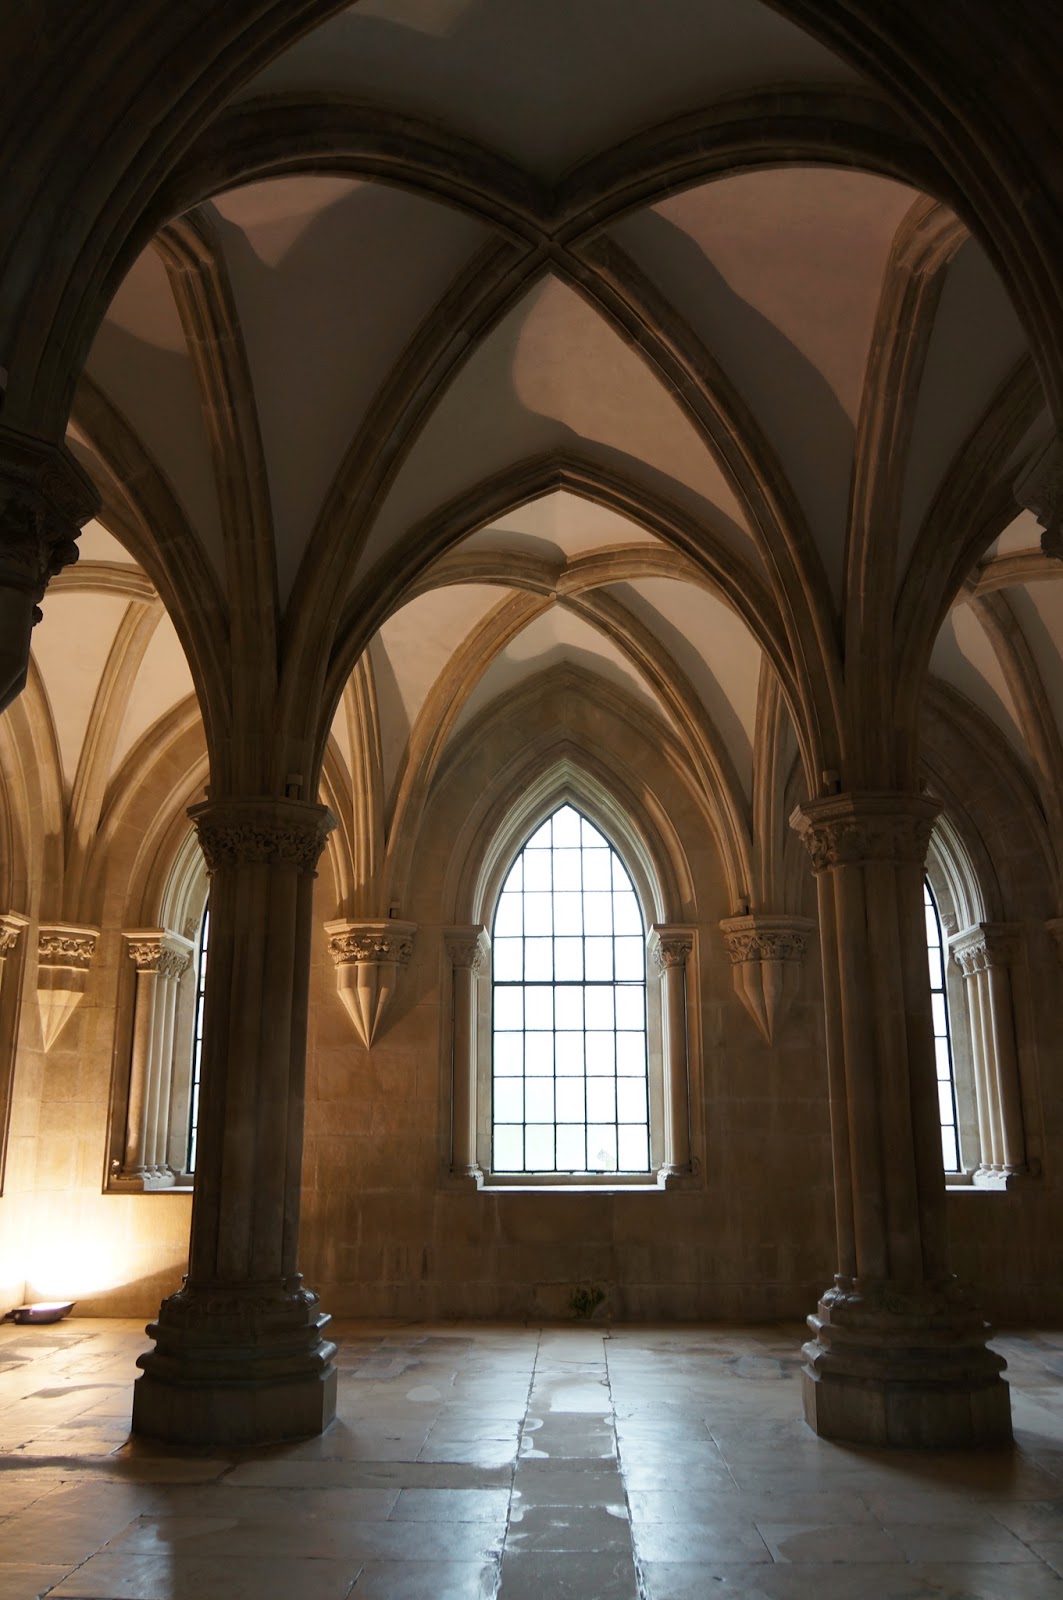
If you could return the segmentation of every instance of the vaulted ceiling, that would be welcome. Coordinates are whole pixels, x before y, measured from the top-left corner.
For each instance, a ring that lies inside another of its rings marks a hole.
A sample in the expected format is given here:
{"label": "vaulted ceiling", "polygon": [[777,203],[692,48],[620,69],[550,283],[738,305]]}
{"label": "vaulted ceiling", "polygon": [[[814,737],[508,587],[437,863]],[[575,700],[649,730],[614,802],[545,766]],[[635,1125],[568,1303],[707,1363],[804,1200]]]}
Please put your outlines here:
{"label": "vaulted ceiling", "polygon": [[876,603],[884,616],[917,616],[924,595],[932,692],[1002,737],[1041,794],[1063,786],[1063,568],[1041,558],[1034,519],[1017,508],[1009,486],[1049,431],[1022,328],[983,243],[970,236],[949,183],[880,93],[773,9],[750,0],[540,0],[362,0],[303,37],[219,109],[156,202],[160,231],[117,286],[77,396],[69,442],[104,491],[102,521],[82,538],[82,564],[50,590],[33,648],[38,693],[50,703],[58,770],[69,797],[92,776],[101,804],[124,761],[197,690],[207,711],[227,694],[223,639],[228,629],[318,661],[304,681],[324,685],[336,793],[372,787],[383,838],[426,794],[444,755],[539,680],[611,696],[681,751],[686,780],[726,814],[738,889],[768,899],[752,858],[765,784],[781,805],[780,750],[814,765],[808,736],[779,723],[778,702],[801,719],[809,637],[840,658]]}

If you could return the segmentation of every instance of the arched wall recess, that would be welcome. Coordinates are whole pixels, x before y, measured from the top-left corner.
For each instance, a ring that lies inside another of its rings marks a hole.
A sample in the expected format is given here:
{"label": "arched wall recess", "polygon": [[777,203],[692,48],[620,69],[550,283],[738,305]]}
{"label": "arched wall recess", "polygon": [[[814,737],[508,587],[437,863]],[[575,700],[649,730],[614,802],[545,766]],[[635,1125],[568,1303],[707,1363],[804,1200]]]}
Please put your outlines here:
{"label": "arched wall recess", "polygon": [[185,820],[175,851],[173,827],[165,835],[161,853],[169,858],[168,871],[160,860],[152,876],[162,889],[142,910],[155,910],[156,922],[147,927],[127,928],[122,933],[123,964],[119,982],[107,1176],[107,1189],[123,1193],[189,1187],[189,1135],[193,1096],[195,1012],[200,940],[208,891],[207,869],[195,835]]}
{"label": "arched wall recess", "polygon": [[[536,770],[526,758],[507,766],[456,842],[443,901],[456,920],[443,928],[444,953],[451,972],[451,1025],[447,1063],[452,1109],[450,1171],[453,1179],[482,1185],[626,1187],[635,1182],[669,1185],[694,1181],[698,1169],[692,1113],[701,1076],[700,1035],[696,980],[698,949],[695,915],[689,867],[667,818],[657,819],[603,763],[596,771],[583,749],[558,750],[555,740],[551,758],[540,750]],[[492,1170],[490,1119],[492,1062],[490,928],[504,879],[528,837],[564,805],[585,817],[619,854],[633,885],[647,933],[648,976],[646,985],[651,1167],[645,1178],[524,1173],[508,1178]]]}

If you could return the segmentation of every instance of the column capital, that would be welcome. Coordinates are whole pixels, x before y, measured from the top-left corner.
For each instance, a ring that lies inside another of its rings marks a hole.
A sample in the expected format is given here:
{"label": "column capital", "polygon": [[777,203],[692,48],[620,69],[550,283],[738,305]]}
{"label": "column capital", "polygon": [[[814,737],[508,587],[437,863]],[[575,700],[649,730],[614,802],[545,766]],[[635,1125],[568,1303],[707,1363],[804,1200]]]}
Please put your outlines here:
{"label": "column capital", "polygon": [[924,864],[933,826],[941,808],[937,802],[921,795],[891,791],[869,791],[834,795],[800,804],[791,814],[790,823],[808,849],[815,874],[842,866],[875,862]]}
{"label": "column capital", "polygon": [[406,966],[412,955],[417,927],[416,923],[394,919],[366,920],[336,919],[325,924],[329,950],[336,967],[353,963],[357,964],[391,962]]}
{"label": "column capital", "polygon": [[82,524],[99,509],[99,496],[88,476],[65,447],[48,443],[0,425],[0,585],[25,593],[36,604],[42,598],[49,578],[78,559],[76,540]]}
{"label": "column capital", "polygon": [[1020,930],[1016,925],[1000,923],[980,923],[957,933],[948,939],[949,950],[966,977],[980,970],[1011,965],[1019,952]]}
{"label": "column capital", "polygon": [[816,923],[810,919],[782,914],[753,913],[722,920],[719,924],[732,964],[754,961],[804,961],[807,954],[809,938],[816,932]]}
{"label": "column capital", "polygon": [[188,967],[194,947],[192,941],[165,929],[126,930],[122,936],[127,946],[127,953],[137,971],[154,972],[164,977],[179,977]]}
{"label": "column capital", "polygon": [[1054,436],[1024,469],[1014,484],[1014,494],[1019,505],[1031,511],[1042,528],[1041,549],[1044,555],[1063,561],[1063,441]]}
{"label": "column capital", "polygon": [[0,961],[12,952],[16,946],[23,930],[28,924],[29,919],[21,914],[13,913],[0,914]]}
{"label": "column capital", "polygon": [[88,970],[96,951],[99,935],[99,929],[62,923],[41,923],[38,933],[38,967],[57,967],[65,969]]}
{"label": "column capital", "polygon": [[314,803],[276,797],[242,797],[207,801],[188,809],[188,814],[195,827],[209,876],[221,870],[253,865],[267,865],[293,868],[313,876],[328,833],[337,823],[327,807]]}
{"label": "column capital", "polygon": [[655,923],[651,927],[651,951],[654,964],[658,972],[663,976],[666,971],[673,968],[685,969],[689,957],[693,949],[695,929],[692,925]]}
{"label": "column capital", "polygon": [[467,970],[477,973],[484,967],[490,948],[490,938],[484,924],[456,925],[444,927],[442,931],[445,950],[453,968]]}

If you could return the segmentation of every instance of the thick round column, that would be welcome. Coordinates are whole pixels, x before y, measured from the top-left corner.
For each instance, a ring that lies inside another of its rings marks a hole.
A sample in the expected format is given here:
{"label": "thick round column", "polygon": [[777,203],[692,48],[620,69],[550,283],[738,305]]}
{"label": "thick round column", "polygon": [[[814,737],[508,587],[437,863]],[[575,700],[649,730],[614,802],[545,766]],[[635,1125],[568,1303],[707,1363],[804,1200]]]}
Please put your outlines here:
{"label": "thick round column", "polygon": [[1003,1441],[1011,1438],[1009,1392],[1000,1375],[1004,1362],[985,1347],[989,1328],[946,1264],[944,1189],[922,895],[925,856],[937,806],[923,797],[896,793],[836,795],[798,808],[791,821],[810,850],[829,936],[823,942],[825,997],[841,1013],[827,1025],[836,1183],[849,1177],[850,1195],[839,1195],[841,1270],[809,1322],[816,1337],[805,1346],[804,1396],[806,1419],[823,1436],[860,1442],[942,1446]]}
{"label": "thick round column", "polygon": [[211,880],[211,943],[206,979],[198,1138],[189,1271],[183,1288],[164,1302],[149,1331],[157,1345],[138,1361],[144,1372],[134,1391],[133,1430],[175,1442],[248,1444],[318,1433],[334,1416],[336,1375],[317,1297],[303,1286],[296,1264],[303,1129],[306,1031],[314,870],[333,818],[324,807],[298,801],[266,798],[209,802],[191,810]]}

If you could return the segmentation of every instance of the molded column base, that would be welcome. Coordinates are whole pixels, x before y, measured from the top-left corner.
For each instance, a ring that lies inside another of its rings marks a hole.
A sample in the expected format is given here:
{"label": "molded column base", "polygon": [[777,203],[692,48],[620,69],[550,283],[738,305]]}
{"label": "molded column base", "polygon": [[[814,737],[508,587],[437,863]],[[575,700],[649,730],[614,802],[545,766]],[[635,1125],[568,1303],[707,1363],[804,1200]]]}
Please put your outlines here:
{"label": "molded column base", "polygon": [[806,1419],[820,1436],[841,1441],[913,1448],[959,1448],[1010,1443],[1012,1436],[1009,1387],[1000,1375],[1006,1362],[985,1346],[990,1330],[954,1279],[939,1285],[903,1286],[889,1283],[863,1287],[840,1279],[808,1320],[816,1338],[804,1346],[803,1400]]}
{"label": "molded column base", "polygon": [[158,1321],[147,1328],[157,1347],[137,1360],[143,1374],[134,1385],[132,1432],[176,1444],[249,1446],[321,1434],[335,1416],[337,1376],[332,1360],[336,1346],[321,1336],[331,1317],[317,1311],[318,1298],[306,1289],[272,1291],[256,1286],[250,1289],[186,1287],[163,1302]]}

